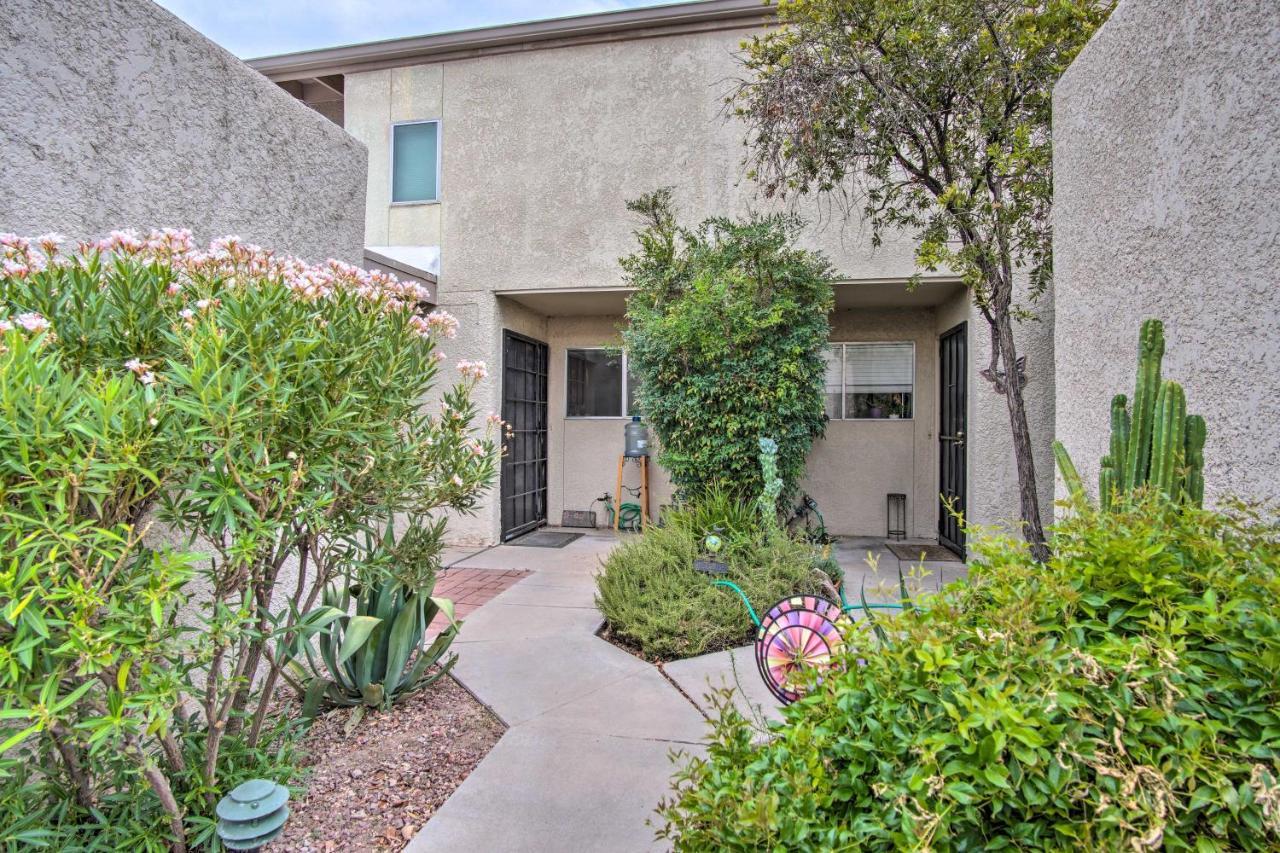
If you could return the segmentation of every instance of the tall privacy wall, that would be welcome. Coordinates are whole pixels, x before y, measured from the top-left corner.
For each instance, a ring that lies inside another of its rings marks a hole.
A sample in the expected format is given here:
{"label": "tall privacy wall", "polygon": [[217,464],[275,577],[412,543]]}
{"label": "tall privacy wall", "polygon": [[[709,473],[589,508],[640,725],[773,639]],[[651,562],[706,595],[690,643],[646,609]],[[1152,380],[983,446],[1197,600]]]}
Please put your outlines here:
{"label": "tall privacy wall", "polygon": [[1165,320],[1167,341],[1164,373],[1185,385],[1188,410],[1202,413],[1208,421],[1205,474],[1207,498],[1235,494],[1256,499],[1279,499],[1280,341],[1280,18],[1273,0],[1124,0],[1057,85],[1054,95],[1056,432],[1095,489],[1099,459],[1106,453],[1109,397],[1119,391],[1132,395],[1139,322],[1150,315]]}
{"label": "tall privacy wall", "polygon": [[332,256],[354,263],[362,257],[367,156],[363,145],[149,0],[30,0],[3,4],[0,33],[0,230],[28,234],[57,231],[75,238],[97,237],[115,228],[190,227],[200,241],[227,234],[316,261]]}

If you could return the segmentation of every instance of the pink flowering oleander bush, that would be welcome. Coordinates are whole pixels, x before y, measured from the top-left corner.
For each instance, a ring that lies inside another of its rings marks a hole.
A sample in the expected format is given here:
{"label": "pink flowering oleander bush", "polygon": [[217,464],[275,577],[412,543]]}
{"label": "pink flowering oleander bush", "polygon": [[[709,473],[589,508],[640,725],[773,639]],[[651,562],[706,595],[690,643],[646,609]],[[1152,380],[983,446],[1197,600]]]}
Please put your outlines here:
{"label": "pink flowering oleander bush", "polygon": [[[457,332],[454,318],[426,309],[421,287],[334,261],[314,266],[228,237],[197,249],[188,232],[168,229],[141,236],[127,231],[64,252],[56,234],[32,240],[0,234],[0,732],[0,843],[13,848],[38,843],[57,849],[188,849],[214,845],[213,805],[235,783],[258,774],[289,781],[289,737],[269,708],[279,685],[303,686],[287,664],[292,652],[336,618],[319,604],[327,584],[393,582],[429,594],[446,526],[441,510],[471,511],[494,477],[501,420],[478,417],[471,393],[487,377],[483,363],[462,363],[456,381],[442,388],[438,341]],[[368,534],[391,525],[413,549],[370,549]]]}

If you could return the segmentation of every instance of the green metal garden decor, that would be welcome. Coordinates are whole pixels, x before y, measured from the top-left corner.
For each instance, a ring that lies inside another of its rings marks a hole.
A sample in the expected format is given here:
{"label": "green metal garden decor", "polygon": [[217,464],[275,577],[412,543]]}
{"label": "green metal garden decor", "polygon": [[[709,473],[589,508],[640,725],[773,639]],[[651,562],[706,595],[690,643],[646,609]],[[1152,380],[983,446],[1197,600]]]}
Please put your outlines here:
{"label": "green metal garden decor", "polygon": [[794,535],[802,537],[808,542],[818,545],[826,545],[833,541],[827,530],[824,519],[815,500],[809,494],[803,494],[787,524],[788,531]]}
{"label": "green metal garden decor", "polygon": [[[907,607],[905,583],[900,580],[904,604],[874,604],[866,602],[864,589],[859,605],[852,605],[846,600],[842,585],[836,588],[840,603],[815,595],[788,596],[774,603],[761,619],[742,588],[730,580],[718,578],[712,584],[734,590],[742,600],[756,628],[754,652],[758,670],[767,688],[782,704],[790,704],[801,697],[808,681],[800,674],[807,671],[821,673],[834,665],[838,653],[844,649],[847,630],[852,626],[851,612],[860,609],[869,614],[873,609],[902,610]],[[705,574],[720,575],[727,573],[728,566],[713,560],[695,560],[694,569]],[[712,543],[706,542],[707,550],[713,553]]]}
{"label": "green metal garden decor", "polygon": [[216,833],[228,850],[243,851],[257,850],[281,834],[289,813],[287,802],[289,797],[287,788],[269,780],[255,779],[240,784],[216,805],[217,822]]}

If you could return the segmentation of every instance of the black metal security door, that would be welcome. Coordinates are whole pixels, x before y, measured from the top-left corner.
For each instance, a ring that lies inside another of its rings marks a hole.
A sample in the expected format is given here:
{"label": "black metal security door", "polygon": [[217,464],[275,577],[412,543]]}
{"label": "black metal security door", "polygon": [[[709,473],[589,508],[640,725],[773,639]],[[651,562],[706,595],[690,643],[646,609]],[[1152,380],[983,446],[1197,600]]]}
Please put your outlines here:
{"label": "black metal security door", "polygon": [[940,504],[939,509],[939,542],[962,557],[965,555],[965,534],[953,512],[962,514],[966,513],[967,482],[965,442],[967,423],[967,323],[961,323],[944,334],[940,340],[939,364],[940,408],[939,439],[940,464],[939,479]]}
{"label": "black metal security door", "polygon": [[547,502],[548,346],[543,343],[504,329],[503,354],[502,416],[510,431],[505,440],[506,451],[501,467],[501,538],[506,541],[547,523]]}

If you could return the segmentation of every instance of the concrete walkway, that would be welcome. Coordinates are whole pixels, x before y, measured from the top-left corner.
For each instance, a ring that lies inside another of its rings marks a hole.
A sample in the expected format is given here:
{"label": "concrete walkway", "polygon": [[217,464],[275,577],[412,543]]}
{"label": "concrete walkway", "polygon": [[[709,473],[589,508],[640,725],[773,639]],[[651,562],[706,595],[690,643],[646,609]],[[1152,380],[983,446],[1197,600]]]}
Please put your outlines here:
{"label": "concrete walkway", "polygon": [[[590,533],[561,549],[508,546],[451,553],[445,563],[452,568],[531,572],[467,617],[455,646],[460,656],[453,675],[510,726],[498,743],[405,849],[419,853],[430,851],[540,851],[635,851],[664,849],[654,838],[654,809],[669,790],[672,751],[698,752],[707,728],[703,712],[709,687],[734,687],[736,704],[754,715],[777,717],[777,705],[759,679],[750,647],[667,664],[661,670],[594,636],[603,621],[594,604],[594,577],[604,556],[618,541],[612,534]],[[877,539],[843,541],[834,551],[851,589],[858,590],[865,574],[869,600],[896,599],[898,561]],[[962,563],[928,564],[944,583],[963,572]],[[872,573],[865,563],[869,553],[879,560],[879,572]]]}
{"label": "concrete walkway", "polygon": [[504,545],[467,556],[451,564],[458,568],[524,569],[533,572],[469,616],[455,646],[460,658],[452,674],[510,726],[496,746],[410,843],[409,851],[632,851],[661,849],[649,824],[655,807],[667,793],[673,766],[668,755],[674,750],[696,751],[706,728],[704,717],[657,669],[593,635],[602,621],[594,605],[594,579],[601,558],[617,543],[613,536],[590,534],[558,550]]}

